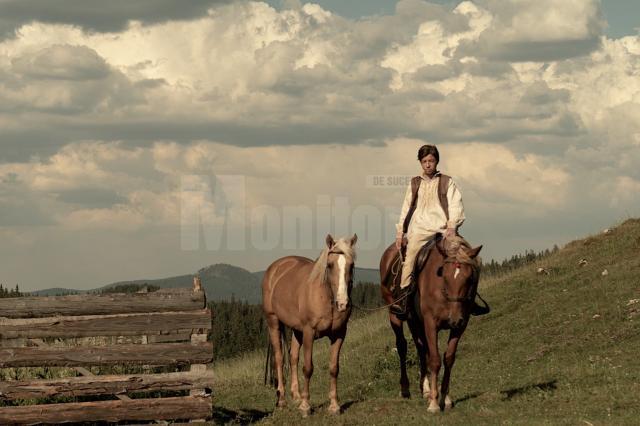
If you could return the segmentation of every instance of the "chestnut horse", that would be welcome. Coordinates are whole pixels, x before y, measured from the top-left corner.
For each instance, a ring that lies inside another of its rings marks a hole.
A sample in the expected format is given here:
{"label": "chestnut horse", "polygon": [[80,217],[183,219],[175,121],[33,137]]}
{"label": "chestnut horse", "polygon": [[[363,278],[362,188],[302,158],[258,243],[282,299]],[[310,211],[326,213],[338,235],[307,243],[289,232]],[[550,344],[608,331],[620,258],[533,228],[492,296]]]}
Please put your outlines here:
{"label": "chestnut horse", "polygon": [[[417,286],[413,301],[408,301],[406,319],[416,347],[420,364],[420,390],[424,398],[429,400],[428,412],[433,412],[452,407],[452,401],[449,395],[449,383],[459,341],[466,328],[476,294],[479,277],[479,268],[477,258],[482,246],[473,249],[459,235],[442,241],[438,238],[417,278]],[[381,289],[383,297],[390,305],[394,300],[390,287],[400,284],[400,269],[398,251],[394,243],[385,250],[380,261]],[[407,344],[403,331],[404,321],[390,311],[389,315],[391,326],[396,336],[396,345],[400,361],[400,376],[401,394],[404,398],[410,396],[406,365]],[[444,355],[444,372],[439,393],[437,386],[441,360],[438,348],[438,332],[445,329],[450,329],[447,349]]]}
{"label": "chestnut horse", "polygon": [[[337,393],[337,378],[339,370],[339,354],[347,329],[347,323],[351,313],[350,295],[352,286],[354,264],[356,256],[354,246],[357,240],[355,233],[351,239],[340,238],[336,242],[330,234],[326,238],[326,246],[316,261],[301,256],[288,256],[278,259],[269,266],[264,275],[262,283],[263,297],[263,308],[274,353],[277,378],[277,406],[282,407],[286,405],[283,371],[283,351],[281,345],[281,333],[285,326],[292,329],[290,351],[291,392],[294,400],[301,401],[299,407],[305,417],[310,413],[309,384],[313,372],[312,349],[314,340],[326,336],[331,340],[330,361],[330,399],[329,412],[335,414],[340,412]],[[303,390],[299,392],[297,364],[301,345],[304,349],[304,362],[303,371],[305,378]]]}

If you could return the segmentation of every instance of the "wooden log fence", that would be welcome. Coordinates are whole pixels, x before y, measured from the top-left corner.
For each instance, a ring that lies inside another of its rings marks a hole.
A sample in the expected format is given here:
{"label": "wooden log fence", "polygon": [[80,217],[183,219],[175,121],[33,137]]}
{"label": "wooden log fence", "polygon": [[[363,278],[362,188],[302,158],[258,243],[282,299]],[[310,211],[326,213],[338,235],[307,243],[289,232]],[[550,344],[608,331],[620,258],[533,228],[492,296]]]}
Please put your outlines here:
{"label": "wooden log fence", "polygon": [[[165,289],[147,293],[84,295],[0,299],[0,368],[47,367],[72,367],[77,376],[41,379],[33,378],[0,381],[0,424],[25,424],[103,421],[109,422],[155,420],[202,421],[212,417],[213,374],[210,368],[214,349],[207,336],[211,328],[211,311],[206,308],[206,299],[198,277],[194,277],[193,288]],[[128,366],[143,366],[128,374],[93,374],[90,367],[132,369]],[[172,367],[170,372],[151,372],[153,367]],[[72,402],[57,402],[62,398],[72,399]],[[149,373],[137,373],[141,368]],[[32,403],[34,399],[46,401]]]}

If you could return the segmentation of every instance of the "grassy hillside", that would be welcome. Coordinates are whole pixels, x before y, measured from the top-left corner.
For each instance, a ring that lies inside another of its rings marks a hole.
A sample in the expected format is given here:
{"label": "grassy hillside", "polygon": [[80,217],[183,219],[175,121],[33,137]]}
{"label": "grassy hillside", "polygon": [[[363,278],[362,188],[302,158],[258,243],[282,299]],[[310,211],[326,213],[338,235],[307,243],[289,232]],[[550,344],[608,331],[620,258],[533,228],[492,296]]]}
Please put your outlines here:
{"label": "grassy hillside", "polygon": [[[485,317],[473,318],[461,342],[453,373],[451,394],[456,406],[450,411],[430,416],[426,404],[419,396],[417,379],[419,374],[414,349],[410,347],[411,400],[399,398],[397,354],[385,311],[352,322],[342,352],[339,391],[344,413],[339,417],[331,420],[325,412],[328,398],[327,340],[316,342],[314,354],[315,368],[310,395],[314,413],[305,423],[323,424],[329,421],[339,424],[508,424],[637,424],[640,413],[640,269],[640,220],[627,220],[608,234],[601,234],[571,243],[557,253],[498,278],[481,281],[482,294],[492,304],[493,312]],[[299,413],[293,406],[274,412],[275,391],[262,385],[264,355],[263,351],[213,365],[217,378],[215,393],[216,420],[221,423],[259,421],[266,424],[291,424],[299,421]],[[547,268],[549,275],[535,273],[538,267]],[[586,266],[578,266],[581,259],[588,260]]]}

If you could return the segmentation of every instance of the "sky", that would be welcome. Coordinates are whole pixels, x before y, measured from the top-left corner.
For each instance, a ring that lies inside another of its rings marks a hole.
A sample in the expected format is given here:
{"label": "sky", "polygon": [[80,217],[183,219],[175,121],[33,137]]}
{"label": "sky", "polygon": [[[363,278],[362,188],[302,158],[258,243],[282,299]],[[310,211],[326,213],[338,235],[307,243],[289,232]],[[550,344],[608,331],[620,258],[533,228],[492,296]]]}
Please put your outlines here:
{"label": "sky", "polygon": [[408,178],[421,172],[415,155],[422,144],[437,144],[441,154],[440,170],[452,176],[462,192],[467,218],[460,232],[473,246],[483,244],[482,258],[498,260],[526,250],[541,250],[592,234],[640,213],[640,3],[605,0],[354,1],[303,2],[292,0],[264,2],[209,0],[180,1],[0,0],[0,283],[29,291],[52,287],[89,289],[120,280],[154,278],[190,273],[210,264],[228,263],[258,272],[281,256],[296,254],[316,258],[328,232],[337,237],[358,234],[358,267],[376,267],[386,246],[392,243]]}

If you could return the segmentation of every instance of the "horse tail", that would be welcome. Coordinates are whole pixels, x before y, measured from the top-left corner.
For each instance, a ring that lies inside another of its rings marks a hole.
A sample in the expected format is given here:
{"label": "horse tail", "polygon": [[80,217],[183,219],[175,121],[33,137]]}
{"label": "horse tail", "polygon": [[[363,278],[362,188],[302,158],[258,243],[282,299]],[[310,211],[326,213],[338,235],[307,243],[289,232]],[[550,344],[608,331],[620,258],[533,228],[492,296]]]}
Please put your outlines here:
{"label": "horse tail", "polygon": [[[265,385],[269,384],[276,388],[277,386],[277,377],[274,353],[268,334],[267,335],[267,346],[265,363],[264,382]],[[280,333],[280,341],[283,359],[283,375],[286,375],[289,369],[289,355],[290,345],[287,336],[287,329],[281,321],[279,325]]]}
{"label": "horse tail", "polygon": [[273,367],[274,362],[273,357],[273,350],[272,346],[270,342],[269,334],[267,332],[267,340],[266,357],[265,361],[264,382],[265,387],[269,383],[273,383],[274,380]]}
{"label": "horse tail", "polygon": [[283,356],[283,376],[287,376],[289,374],[290,356],[290,338],[291,330],[282,323],[280,323],[280,332],[281,344]]}

